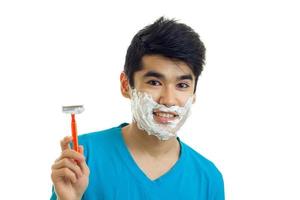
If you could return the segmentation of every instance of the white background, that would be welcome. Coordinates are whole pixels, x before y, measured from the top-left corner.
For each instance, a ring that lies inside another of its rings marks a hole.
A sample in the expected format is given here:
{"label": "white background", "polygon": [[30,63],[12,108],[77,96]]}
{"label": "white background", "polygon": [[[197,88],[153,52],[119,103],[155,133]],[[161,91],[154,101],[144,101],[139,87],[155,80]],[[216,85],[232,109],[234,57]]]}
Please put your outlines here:
{"label": "white background", "polygon": [[32,0],[25,1],[3,0],[0,4],[0,129],[1,141],[0,148],[1,156],[0,173],[1,199],[49,199],[51,191],[50,167],[60,152],[59,140],[70,133],[70,118],[61,112],[61,105],[84,104],[87,111],[77,117],[79,133],[83,133],[105,129],[131,119],[130,106],[129,101],[121,96],[119,90],[119,75],[123,67],[126,50],[133,36],[136,32],[162,15],[171,18],[175,18],[189,25],[199,33],[207,48],[207,63],[199,81],[197,92],[197,101],[193,108],[193,115],[180,132],[180,138],[216,164],[223,174],[225,182],[226,198],[232,200],[300,199],[299,189],[300,169],[299,155],[300,149],[298,135],[300,134],[299,55],[300,50],[299,9],[295,1],[249,1],[238,0],[218,1],[170,1],[102,1],[54,0],[50,1]]}

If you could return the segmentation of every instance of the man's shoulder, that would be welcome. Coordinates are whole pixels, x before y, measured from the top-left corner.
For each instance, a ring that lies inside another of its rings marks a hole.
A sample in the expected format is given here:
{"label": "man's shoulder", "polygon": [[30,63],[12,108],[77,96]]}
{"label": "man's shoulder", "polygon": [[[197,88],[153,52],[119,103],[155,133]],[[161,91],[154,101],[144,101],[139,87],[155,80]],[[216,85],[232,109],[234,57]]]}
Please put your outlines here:
{"label": "man's shoulder", "polygon": [[224,199],[224,185],[222,173],[219,170],[214,163],[186,144],[183,144],[183,145],[185,152],[187,162],[185,166],[187,167],[190,173],[188,173],[192,176],[200,179],[202,183],[200,184],[207,183],[205,184],[209,186],[210,193],[214,198],[215,199]]}
{"label": "man's shoulder", "polygon": [[206,175],[211,176],[222,177],[222,175],[221,173],[214,163],[210,160],[188,145],[182,142],[182,144],[184,147],[185,152],[187,159],[188,162],[197,170],[199,170],[199,172],[203,173]]}
{"label": "man's shoulder", "polygon": [[79,143],[83,144],[84,145],[91,145],[97,143],[97,145],[100,144],[104,145],[106,143],[110,143],[115,140],[119,140],[120,139],[121,129],[124,125],[125,124],[120,124],[122,125],[117,126],[102,130],[86,133],[79,136]]}

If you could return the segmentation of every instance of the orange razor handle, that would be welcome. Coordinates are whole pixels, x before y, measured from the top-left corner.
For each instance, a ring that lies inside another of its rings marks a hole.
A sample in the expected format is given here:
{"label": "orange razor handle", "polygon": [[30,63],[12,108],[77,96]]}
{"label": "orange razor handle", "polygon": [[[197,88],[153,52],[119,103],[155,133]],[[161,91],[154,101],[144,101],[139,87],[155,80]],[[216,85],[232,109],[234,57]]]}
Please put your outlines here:
{"label": "orange razor handle", "polygon": [[75,114],[71,114],[72,119],[71,122],[72,135],[73,143],[73,149],[78,152],[79,152],[78,143],[77,127],[75,118]]}

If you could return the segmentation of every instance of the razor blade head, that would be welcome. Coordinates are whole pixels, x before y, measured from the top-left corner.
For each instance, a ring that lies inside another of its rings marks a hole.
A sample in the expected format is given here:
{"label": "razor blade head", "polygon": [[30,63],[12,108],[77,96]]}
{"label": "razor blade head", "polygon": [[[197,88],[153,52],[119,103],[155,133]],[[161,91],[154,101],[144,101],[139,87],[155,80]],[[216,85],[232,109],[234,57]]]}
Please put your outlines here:
{"label": "razor blade head", "polygon": [[83,105],[74,105],[70,106],[64,106],[62,107],[62,111],[67,114],[79,114],[83,112],[84,110],[84,109]]}

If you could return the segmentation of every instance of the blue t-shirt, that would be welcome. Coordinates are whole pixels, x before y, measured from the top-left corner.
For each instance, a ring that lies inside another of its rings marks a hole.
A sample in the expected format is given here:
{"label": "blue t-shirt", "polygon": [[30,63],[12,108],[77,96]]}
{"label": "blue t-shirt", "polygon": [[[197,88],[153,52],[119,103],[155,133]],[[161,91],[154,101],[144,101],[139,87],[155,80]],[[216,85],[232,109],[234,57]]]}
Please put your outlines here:
{"label": "blue t-shirt", "polygon": [[[121,132],[121,128],[128,124],[124,124],[107,130],[87,134],[79,136],[79,143],[84,146],[84,154],[90,170],[89,184],[82,199],[89,200],[162,200],[166,199],[179,200],[224,200],[224,188],[222,176],[214,164],[195,151],[190,147],[178,139],[181,147],[180,153],[180,157],[170,170],[158,178],[154,180],[149,179],[138,166],[131,155],[126,145]],[[54,191],[51,196],[51,200],[57,199]]]}

